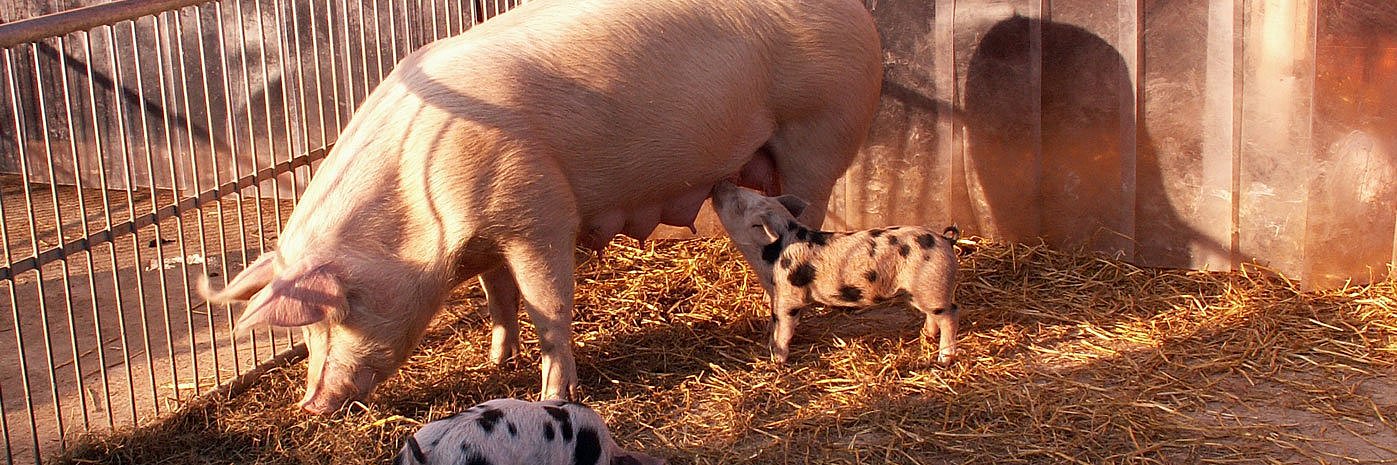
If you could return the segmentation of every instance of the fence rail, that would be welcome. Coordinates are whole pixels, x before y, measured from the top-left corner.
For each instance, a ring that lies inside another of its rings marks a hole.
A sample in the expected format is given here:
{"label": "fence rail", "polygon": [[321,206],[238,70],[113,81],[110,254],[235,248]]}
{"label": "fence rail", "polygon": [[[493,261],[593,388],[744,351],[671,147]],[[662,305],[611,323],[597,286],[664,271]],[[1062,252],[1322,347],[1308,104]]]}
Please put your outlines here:
{"label": "fence rail", "polygon": [[13,332],[0,338],[0,428],[7,463],[30,462],[63,449],[74,434],[142,424],[194,398],[246,382],[267,366],[298,356],[297,333],[264,330],[236,338],[232,331],[236,309],[207,305],[192,294],[190,283],[202,273],[224,280],[273,245],[302,188],[354,109],[402,56],[428,42],[457,33],[514,6],[516,2],[441,0],[121,0],[0,24],[0,287],[0,333]]}

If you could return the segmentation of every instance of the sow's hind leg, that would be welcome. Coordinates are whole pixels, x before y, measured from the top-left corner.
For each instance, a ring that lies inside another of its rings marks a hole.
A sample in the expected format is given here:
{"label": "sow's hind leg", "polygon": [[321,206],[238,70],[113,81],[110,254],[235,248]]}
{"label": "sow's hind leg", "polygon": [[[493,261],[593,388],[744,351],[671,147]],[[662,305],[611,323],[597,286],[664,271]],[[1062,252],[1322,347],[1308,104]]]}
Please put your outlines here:
{"label": "sow's hind leg", "polygon": [[775,163],[781,183],[781,194],[793,194],[811,203],[801,214],[799,220],[807,226],[818,228],[822,225],[834,185],[851,164],[864,138],[868,124],[850,120],[847,114],[827,110],[829,116],[783,123],[766,146]]}

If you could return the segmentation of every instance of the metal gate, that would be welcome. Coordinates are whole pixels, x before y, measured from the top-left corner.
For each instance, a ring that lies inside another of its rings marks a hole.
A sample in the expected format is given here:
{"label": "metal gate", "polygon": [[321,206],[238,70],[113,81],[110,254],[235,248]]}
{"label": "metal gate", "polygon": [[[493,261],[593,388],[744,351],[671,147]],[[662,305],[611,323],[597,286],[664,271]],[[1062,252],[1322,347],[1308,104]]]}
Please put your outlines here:
{"label": "metal gate", "polygon": [[0,334],[0,364],[0,426],[7,463],[35,461],[64,447],[75,434],[141,424],[202,395],[227,390],[265,368],[298,356],[297,335],[283,330],[233,337],[234,308],[205,305],[191,290],[197,276],[208,273],[218,284],[272,245],[306,182],[355,108],[403,55],[430,41],[458,33],[512,6],[517,2],[438,0],[317,1],[313,0],[125,0],[66,10],[0,25],[0,174]]}

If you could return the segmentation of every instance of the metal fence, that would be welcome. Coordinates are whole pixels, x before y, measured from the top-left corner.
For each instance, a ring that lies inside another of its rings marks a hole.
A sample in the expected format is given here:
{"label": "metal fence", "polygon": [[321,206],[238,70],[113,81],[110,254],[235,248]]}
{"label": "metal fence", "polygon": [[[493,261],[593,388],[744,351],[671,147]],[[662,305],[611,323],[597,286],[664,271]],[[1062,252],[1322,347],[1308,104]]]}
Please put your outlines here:
{"label": "metal fence", "polygon": [[0,211],[0,334],[0,376],[0,426],[7,463],[35,461],[68,445],[75,434],[141,424],[202,395],[228,387],[264,367],[298,355],[297,334],[265,330],[236,338],[231,331],[236,308],[205,305],[190,289],[200,273],[223,281],[272,245],[311,173],[355,108],[403,55],[429,41],[458,33],[515,5],[516,1],[400,0],[353,1],[279,0],[126,0],[84,7],[0,25]]}

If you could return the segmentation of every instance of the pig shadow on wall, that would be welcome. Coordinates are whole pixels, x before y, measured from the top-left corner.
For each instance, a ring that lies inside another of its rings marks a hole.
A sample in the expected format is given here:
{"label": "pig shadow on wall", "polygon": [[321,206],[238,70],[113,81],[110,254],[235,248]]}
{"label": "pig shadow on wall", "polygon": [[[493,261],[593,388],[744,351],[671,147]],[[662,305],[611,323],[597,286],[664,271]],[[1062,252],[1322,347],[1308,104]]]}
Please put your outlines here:
{"label": "pig shadow on wall", "polygon": [[[1197,231],[1180,216],[1168,195],[1157,149],[1144,127],[1136,125],[1135,91],[1126,62],[1117,50],[1095,34],[1076,26],[1017,16],[996,23],[983,34],[969,61],[963,93],[963,107],[958,114],[965,138],[964,170],[955,177],[955,211],[968,215],[979,233],[1006,240],[1023,241],[1041,237],[1049,245],[1063,249],[1083,248],[1111,252],[1147,265],[1190,266],[1195,247],[1227,257],[1227,248]],[[1041,31],[1041,67],[1034,67],[1040,57],[1034,54],[1032,35]],[[1036,100],[1031,86],[1035,81],[1042,84]]]}

